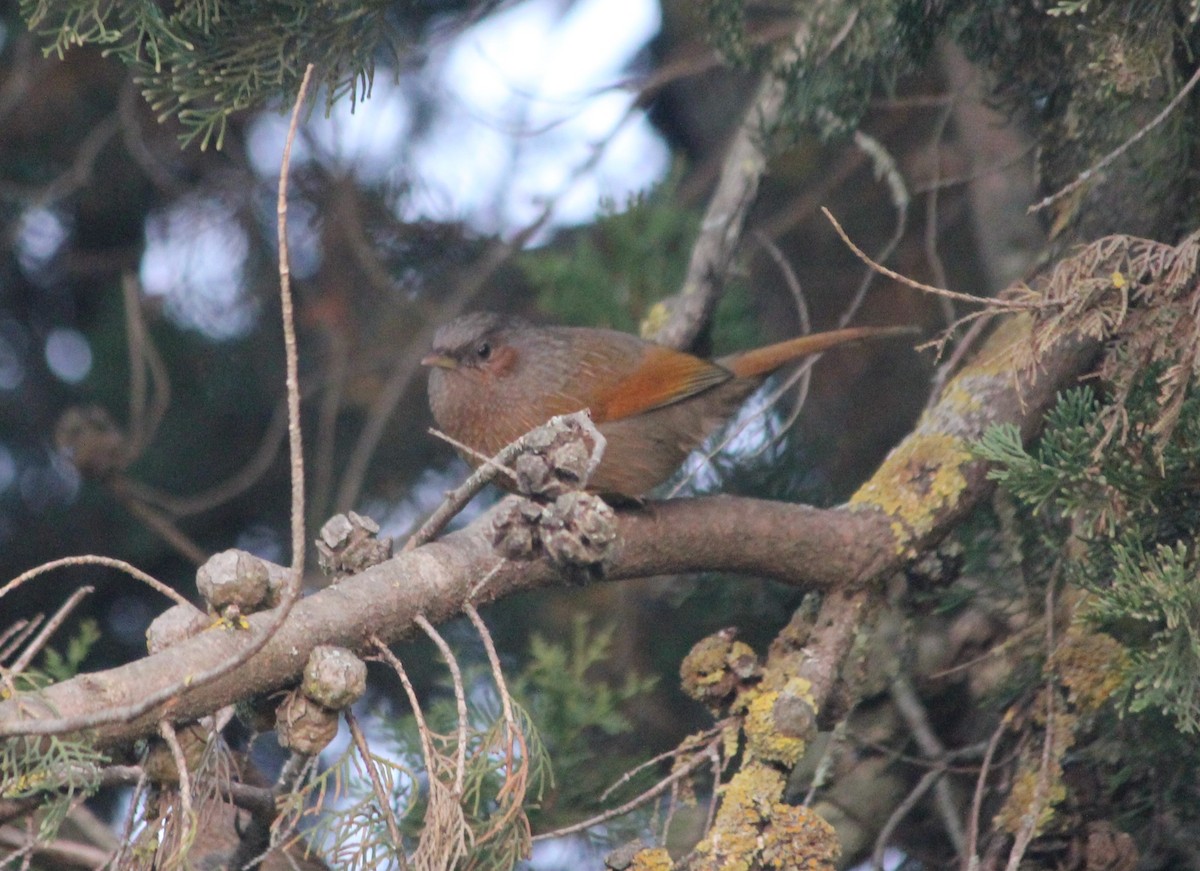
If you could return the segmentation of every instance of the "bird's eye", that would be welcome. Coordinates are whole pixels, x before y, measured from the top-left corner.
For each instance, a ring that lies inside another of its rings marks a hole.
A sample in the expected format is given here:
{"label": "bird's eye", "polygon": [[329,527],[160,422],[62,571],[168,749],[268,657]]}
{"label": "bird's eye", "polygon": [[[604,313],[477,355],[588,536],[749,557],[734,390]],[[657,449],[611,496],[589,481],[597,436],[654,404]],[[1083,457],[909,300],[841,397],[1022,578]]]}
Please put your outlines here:
{"label": "bird's eye", "polygon": [[485,361],[490,357],[492,350],[490,343],[486,342],[481,342],[476,349],[476,354],[479,359]]}

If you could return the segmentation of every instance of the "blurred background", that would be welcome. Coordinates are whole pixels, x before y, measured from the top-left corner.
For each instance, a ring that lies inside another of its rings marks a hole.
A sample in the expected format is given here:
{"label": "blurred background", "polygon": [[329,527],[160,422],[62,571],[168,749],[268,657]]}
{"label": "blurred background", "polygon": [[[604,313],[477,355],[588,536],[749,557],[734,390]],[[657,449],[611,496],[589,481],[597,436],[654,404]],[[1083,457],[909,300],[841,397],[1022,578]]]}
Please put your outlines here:
{"label": "blurred background", "polygon": [[[523,0],[489,4],[393,4],[386,12],[398,45],[377,57],[373,80],[356,101],[315,99],[293,149],[289,231],[300,340],[310,540],[328,516],[353,507],[400,541],[467,472],[450,449],[431,436],[421,359],[438,324],[471,309],[505,309],[538,320],[636,329],[651,303],[678,290],[704,207],[758,77],[753,68],[728,64],[715,46],[706,6],[674,0]],[[48,56],[9,0],[0,7],[0,572],[6,578],[54,558],[90,552],[127,560],[193,598],[196,562],[231,546],[287,563],[289,495],[283,415],[283,360],[275,237],[275,199],[288,105],[232,115],[220,143],[181,145],[178,120],[159,122],[127,67],[91,47]],[[937,44],[902,76],[854,82],[861,123],[791,130],[778,143],[717,316],[696,350],[721,353],[839,324],[916,324],[932,338],[962,312],[869,273],[839,241],[818,208],[829,207],[860,246],[911,278],[985,295],[1022,276],[1042,241],[1041,227],[1023,212],[1031,197],[1032,146],[1020,127],[986,100],[981,74],[955,46]],[[688,577],[567,589],[501,602],[485,613],[511,673],[521,676],[566,771],[590,762],[584,780],[561,779],[544,813],[570,819],[628,764],[671,746],[709,717],[677,690],[679,661],[695,641],[726,625],[761,650],[800,604],[797,591],[747,578]],[[681,492],[721,490],[828,506],[848,496],[919,416],[937,368],[933,353],[888,343],[828,353],[800,386],[743,414],[741,434],[713,458],[692,462]],[[79,665],[92,671],[142,655],[146,625],[167,603],[112,570],[74,567],[43,576],[3,601],[4,623],[53,609],[82,583],[97,587],[58,637],[92,639]],[[427,643],[399,651],[425,693],[437,698],[445,678]],[[749,47],[778,38],[779,19],[767,9],[745,22]],[[366,706],[388,714],[395,691],[382,671]],[[544,678],[553,648],[578,688]],[[472,634],[449,627],[467,660],[484,661]],[[541,854],[541,867],[575,867],[557,852]],[[464,519],[497,497],[487,493]]]}

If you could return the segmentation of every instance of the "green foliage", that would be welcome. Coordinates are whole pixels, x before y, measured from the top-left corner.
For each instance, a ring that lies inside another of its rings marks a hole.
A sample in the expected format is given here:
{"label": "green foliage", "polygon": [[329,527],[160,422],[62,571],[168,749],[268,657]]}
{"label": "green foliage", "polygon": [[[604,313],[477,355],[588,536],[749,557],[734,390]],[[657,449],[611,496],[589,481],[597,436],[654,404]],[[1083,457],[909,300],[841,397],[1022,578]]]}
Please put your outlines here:
{"label": "green foliage", "polygon": [[1067,580],[1090,591],[1084,616],[1125,643],[1130,663],[1127,683],[1131,692],[1130,711],[1162,710],[1184,734],[1200,731],[1200,587],[1195,581],[1200,565],[1194,540],[1200,525],[1200,496],[1194,484],[1200,474],[1200,397],[1192,385],[1183,403],[1177,425],[1166,442],[1150,437],[1163,410],[1156,398],[1161,366],[1143,377],[1119,408],[1099,398],[1089,386],[1064,392],[1046,419],[1045,431],[1037,444],[1027,451],[1014,427],[992,427],[974,450],[996,466],[988,473],[1042,521],[1043,546],[1061,557]]}
{"label": "green foliage", "polygon": [[1200,732],[1200,585],[1195,582],[1200,567],[1195,548],[1178,541],[1175,545],[1157,544],[1153,552],[1147,553],[1140,541],[1113,544],[1114,568],[1110,586],[1097,596],[1090,610],[1093,618],[1110,625],[1141,623],[1148,627],[1149,635],[1131,649],[1131,680],[1134,692],[1131,709],[1136,712],[1154,708],[1174,717],[1178,728],[1185,733]]}
{"label": "green foliage", "polygon": [[[368,776],[355,746],[350,742],[337,761],[305,783],[302,789],[290,792],[284,796],[279,830],[288,830],[305,824],[308,841],[335,867],[347,870],[377,868],[398,860],[398,850],[391,841],[386,824]],[[415,772],[385,754],[371,753],[371,760],[385,793],[393,798],[392,811],[399,820],[410,810],[412,787],[418,781]]]}
{"label": "green foliage", "polygon": [[675,204],[675,194],[680,173],[676,172],[651,191],[634,194],[621,208],[611,199],[602,201],[596,222],[564,249],[540,249],[522,257],[519,264],[538,293],[539,307],[557,320],[574,325],[602,326],[633,332],[652,304],[675,290],[683,279],[692,240],[698,228],[698,215]]}
{"label": "green foliage", "polygon": [[100,769],[110,760],[87,743],[65,740],[55,735],[28,737],[17,737],[0,740],[0,799],[13,800],[38,795],[45,795],[37,840],[45,842],[53,839],[75,799],[93,794],[100,786]]}
{"label": "green foliage", "polygon": [[642,760],[613,751],[597,755],[597,736],[612,738],[630,732],[632,725],[620,708],[652,690],[657,680],[627,673],[622,684],[615,685],[590,674],[610,660],[616,626],[593,628],[587,616],[576,616],[567,643],[554,643],[535,633],[530,640],[531,661],[512,682],[512,693],[526,704],[558,772],[555,811],[573,815],[593,806],[603,789]]}
{"label": "green foliage", "polygon": [[81,621],[78,633],[69,640],[65,654],[53,648],[47,648],[44,653],[43,671],[55,682],[68,680],[77,674],[81,665],[94,645],[102,636],[96,621],[90,617]]}
{"label": "green foliage", "polygon": [[62,56],[71,45],[95,44],[133,68],[147,100],[162,119],[175,116],[184,128],[183,142],[199,141],[203,149],[213,140],[220,149],[229,116],[236,111],[264,105],[277,97],[296,94],[307,62],[315,63],[317,82],[326,85],[328,104],[348,94],[354,101],[370,92],[376,55],[387,45],[398,55],[396,27],[390,4],[375,0],[356,0],[346,3],[281,0],[274,2],[234,0],[179,0],[171,5],[148,0],[21,0],[21,12],[30,28],[50,42],[46,52]]}
{"label": "green foliage", "polygon": [[[704,0],[703,9],[708,23],[707,38],[729,63],[761,72],[770,69],[781,75],[786,87],[785,108],[777,128],[762,132],[784,146],[813,131],[823,136],[843,135],[856,129],[872,97],[881,88],[886,91],[927,53],[940,27],[940,16],[928,4],[906,0],[868,0],[853,4],[825,2],[796,2],[764,12],[742,0]],[[757,14],[759,30],[769,22],[761,20],[766,14],[791,16],[794,34],[803,34],[801,41],[785,36],[757,51],[748,36],[747,19]]]}
{"label": "green foliage", "polygon": [[563,644],[548,641],[536,632],[530,639],[531,661],[514,683],[513,688],[518,697],[529,699],[535,716],[547,733],[560,737],[577,736],[588,730],[597,730],[607,735],[616,735],[630,730],[629,720],[619,711],[619,706],[653,689],[655,678],[640,678],[635,674],[627,674],[622,685],[616,686],[590,679],[588,674],[594,667],[603,665],[611,656],[615,625],[593,629],[587,615],[575,615],[569,643]]}

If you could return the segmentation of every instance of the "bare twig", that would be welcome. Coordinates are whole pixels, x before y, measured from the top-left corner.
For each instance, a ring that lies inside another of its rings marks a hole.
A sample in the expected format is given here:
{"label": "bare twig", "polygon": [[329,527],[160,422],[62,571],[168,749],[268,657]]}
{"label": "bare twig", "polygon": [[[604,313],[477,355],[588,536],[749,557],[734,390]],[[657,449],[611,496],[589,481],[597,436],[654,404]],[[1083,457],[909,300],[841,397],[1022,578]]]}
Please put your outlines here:
{"label": "bare twig", "polygon": [[149,434],[144,430],[145,412],[147,401],[147,373],[143,361],[142,349],[145,343],[145,325],[141,316],[137,281],[131,272],[125,271],[122,275],[121,284],[126,324],[126,338],[130,383],[129,387],[130,399],[128,422],[127,461],[139,455],[149,439]]}
{"label": "bare twig", "polygon": [[943,779],[944,769],[935,768],[926,772],[889,816],[877,835],[870,865],[872,871],[882,871],[885,851],[892,833],[930,788]]}
{"label": "bare twig", "polygon": [[605,801],[618,789],[642,771],[667,759],[679,757],[686,753],[699,748],[707,747],[710,740],[718,734],[723,734],[729,723],[729,720],[723,720],[708,730],[688,739],[682,744],[648,759],[622,774],[620,778],[605,789],[599,797],[599,801]]}
{"label": "bare twig", "polygon": [[719,736],[709,741],[703,752],[698,752],[689,760],[647,790],[620,806],[574,824],[534,836],[533,841],[549,840],[582,831],[626,814],[661,795],[677,782],[688,776],[711,759],[711,754],[723,738]]}
{"label": "bare twig", "polygon": [[[747,214],[756,197],[767,166],[766,141],[778,123],[786,99],[787,83],[782,71],[797,60],[808,45],[811,35],[807,24],[802,24],[791,33],[791,41],[776,51],[776,63],[764,73],[726,151],[717,183],[700,224],[701,228],[693,245],[686,273],[678,293],[671,301],[668,321],[652,325],[652,338],[677,349],[689,346],[714,309],[721,287],[742,237]],[[847,25],[852,24],[855,16],[851,15]]]}
{"label": "bare twig", "polygon": [[[1033,795],[1022,816],[1020,829],[1014,834],[1014,840],[1005,871],[1017,871],[1029,845],[1041,827],[1043,813],[1049,799],[1052,757],[1059,749],[1055,747],[1056,730],[1055,705],[1056,695],[1052,680],[1047,680],[1044,690],[1046,705],[1043,742],[1038,774]],[[1045,596],[1045,623],[1047,660],[1055,650],[1054,622],[1054,601],[1057,576],[1061,564],[1056,564],[1051,573]]]}
{"label": "bare twig", "polygon": [[[288,433],[292,485],[291,518],[292,545],[291,586],[286,598],[293,600],[298,596],[302,581],[306,546],[304,509],[305,505],[304,466],[301,431],[297,341],[296,337],[287,240],[287,191],[292,146],[314,65],[308,64],[293,109],[281,162],[277,203],[277,223],[281,308],[286,364],[286,387],[288,402]],[[280,608],[286,613],[286,605]]]}
{"label": "bare twig", "polygon": [[29,664],[71,613],[86,596],[94,592],[94,587],[85,586],[76,590],[51,618],[15,662],[4,678],[7,684],[10,675],[21,673]]}
{"label": "bare twig", "polygon": [[995,752],[1004,733],[1012,721],[1012,710],[1005,714],[989,739],[980,767],[972,802],[971,811],[968,823],[967,840],[963,863],[964,871],[975,871],[979,866],[979,859],[977,855],[979,831],[983,801],[987,779]]}
{"label": "bare twig", "polygon": [[467,741],[468,715],[463,678],[457,660],[445,639],[428,620],[424,615],[418,614],[414,621],[438,647],[451,674],[457,710],[458,726],[453,795],[456,800],[461,798],[464,784]]}
{"label": "bare twig", "polygon": [[416,722],[426,766],[429,798],[422,831],[412,860],[417,869],[443,869],[449,871],[466,851],[466,839],[469,835],[459,800],[461,790],[451,796],[441,776],[443,757],[437,754],[433,745],[431,732],[422,713],[416,693],[401,662],[378,637],[372,636],[370,641],[384,660],[390,664],[399,677],[409,699]]}
{"label": "bare twig", "polygon": [[130,372],[130,404],[128,426],[127,463],[139,457],[154,437],[170,402],[170,383],[166,368],[146,328],[141,306],[138,280],[132,272],[127,271],[122,274],[122,291],[125,311],[128,357]]}
{"label": "bare twig", "polygon": [[[778,267],[795,301],[801,334],[806,334],[812,331],[811,319],[806,297],[801,284],[791,264],[776,244],[765,234],[756,231],[755,237]],[[788,381],[789,390],[795,383],[797,392],[789,414],[779,431],[784,433],[791,429],[801,412],[807,400],[811,383],[811,373],[817,357],[806,361]]]}
{"label": "bare twig", "polygon": [[944,298],[988,307],[996,310],[1009,311],[1024,311],[1037,309],[1043,306],[1040,302],[995,298],[990,298],[960,293],[918,282],[878,263],[854,244],[840,224],[826,207],[820,210],[831,223],[840,238],[854,254],[871,268],[883,275],[908,287]]}
{"label": "bare twig", "polygon": [[[939,186],[935,183],[928,189],[924,237],[926,257],[937,286],[944,287],[948,284],[945,268],[938,249]],[[940,145],[957,100],[956,93],[938,117],[932,136],[932,158],[930,162],[934,169],[934,183],[940,179],[941,162]],[[942,297],[940,301],[946,325],[952,324],[956,319],[953,303]]]}
{"label": "bare twig", "polygon": [[190,602],[175,590],[123,560],[95,555],[83,555],[54,560],[22,573],[0,589],[1,598],[27,581],[44,573],[66,566],[91,565],[100,565],[120,570],[151,587],[181,605],[190,606]]}
{"label": "bare twig", "polygon": [[507,687],[499,657],[492,638],[484,622],[475,607],[469,603],[464,606],[463,610],[475,627],[484,646],[500,698],[504,718],[506,723],[513,732],[519,732],[512,706],[512,699]]}
{"label": "bare twig", "polygon": [[45,619],[44,614],[38,614],[28,619],[20,619],[7,629],[0,638],[0,663],[4,662],[19,649]]}
{"label": "bare twig", "polygon": [[1189,80],[1163,109],[1150,121],[1119,146],[1091,167],[1079,174],[1076,179],[1055,193],[1029,207],[1028,212],[1033,213],[1044,209],[1073,192],[1093,178],[1163,122],[1182,102],[1200,81],[1200,68],[1197,68]]}
{"label": "bare twig", "polygon": [[181,812],[178,822],[180,827],[177,842],[185,851],[192,838],[195,819],[193,813],[191,778],[187,766],[186,759],[174,728],[170,721],[165,719],[159,722],[159,733],[168,747],[177,769],[179,781],[178,790],[180,798]]}
{"label": "bare twig", "polygon": [[516,476],[510,467],[516,457],[527,449],[531,433],[539,431],[544,427],[561,427],[574,423],[584,429],[593,442],[591,467],[594,471],[602,456],[605,445],[605,438],[595,427],[586,410],[567,415],[557,416],[505,446],[493,457],[487,457],[438,430],[430,430],[432,434],[479,459],[482,463],[459,487],[448,493],[444,501],[404,546],[403,551],[409,551],[433,539],[470,501],[481,490],[501,472],[515,482]]}
{"label": "bare twig", "polygon": [[[483,620],[474,606],[468,603],[462,609],[474,625],[485,648],[499,696],[506,730],[502,749],[505,756],[505,780],[497,795],[497,800],[503,809],[500,813],[495,814],[488,829],[478,836],[477,842],[483,842],[523,813],[529,770],[529,756],[523,735],[514,715],[512,699],[507,686],[493,640]],[[523,833],[527,844],[530,837],[528,819],[523,819]]]}
{"label": "bare twig", "polygon": [[[856,130],[853,136],[854,144],[870,158],[877,177],[885,182],[892,204],[896,211],[896,220],[893,232],[876,257],[875,261],[884,262],[889,258],[903,239],[907,229],[910,196],[902,175],[894,159],[883,143],[861,130]],[[868,269],[850,302],[837,321],[839,327],[847,326],[859,310],[874,280],[876,270],[868,260]]]}
{"label": "bare twig", "polygon": [[960,340],[956,344],[954,349],[946,360],[935,373],[931,383],[927,408],[931,407],[940,399],[942,389],[964,361],[968,353],[974,349],[976,343],[982,335],[990,320],[986,318],[977,318]]}
{"label": "bare twig", "polygon": [[[909,681],[901,674],[892,679],[890,691],[893,702],[901,714],[922,751],[937,767],[935,771],[944,772],[946,749],[935,733],[923,705]],[[958,806],[946,779],[936,779],[930,785],[936,783],[935,798],[938,812],[947,833],[958,854],[963,856],[965,849],[965,839],[958,813]]]}
{"label": "bare twig", "polygon": [[141,809],[141,804],[146,794],[149,780],[143,768],[138,766],[128,810],[122,828],[119,846],[110,865],[115,869],[125,868],[126,853],[133,844],[133,830]]}
{"label": "bare twig", "polygon": [[432,775],[434,760],[434,751],[430,738],[431,732],[425,720],[419,699],[402,663],[384,642],[373,635],[369,640],[381,659],[392,667],[401,682],[409,701],[417,727],[427,771]]}
{"label": "bare twig", "polygon": [[355,745],[369,778],[392,843],[402,869],[408,868],[403,839],[400,833],[390,801],[381,781],[365,737],[351,708],[347,707],[342,712]]}

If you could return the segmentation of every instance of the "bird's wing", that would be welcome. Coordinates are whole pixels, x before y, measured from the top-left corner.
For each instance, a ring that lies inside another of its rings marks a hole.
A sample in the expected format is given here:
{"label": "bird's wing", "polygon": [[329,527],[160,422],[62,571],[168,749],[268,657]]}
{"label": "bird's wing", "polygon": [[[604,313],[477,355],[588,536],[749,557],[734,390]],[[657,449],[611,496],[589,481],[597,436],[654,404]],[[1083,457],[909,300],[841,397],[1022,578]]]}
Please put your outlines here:
{"label": "bird's wing", "polygon": [[683,352],[660,346],[648,346],[636,368],[596,396],[591,407],[593,418],[598,423],[630,417],[686,399],[732,378],[732,372],[719,365]]}

